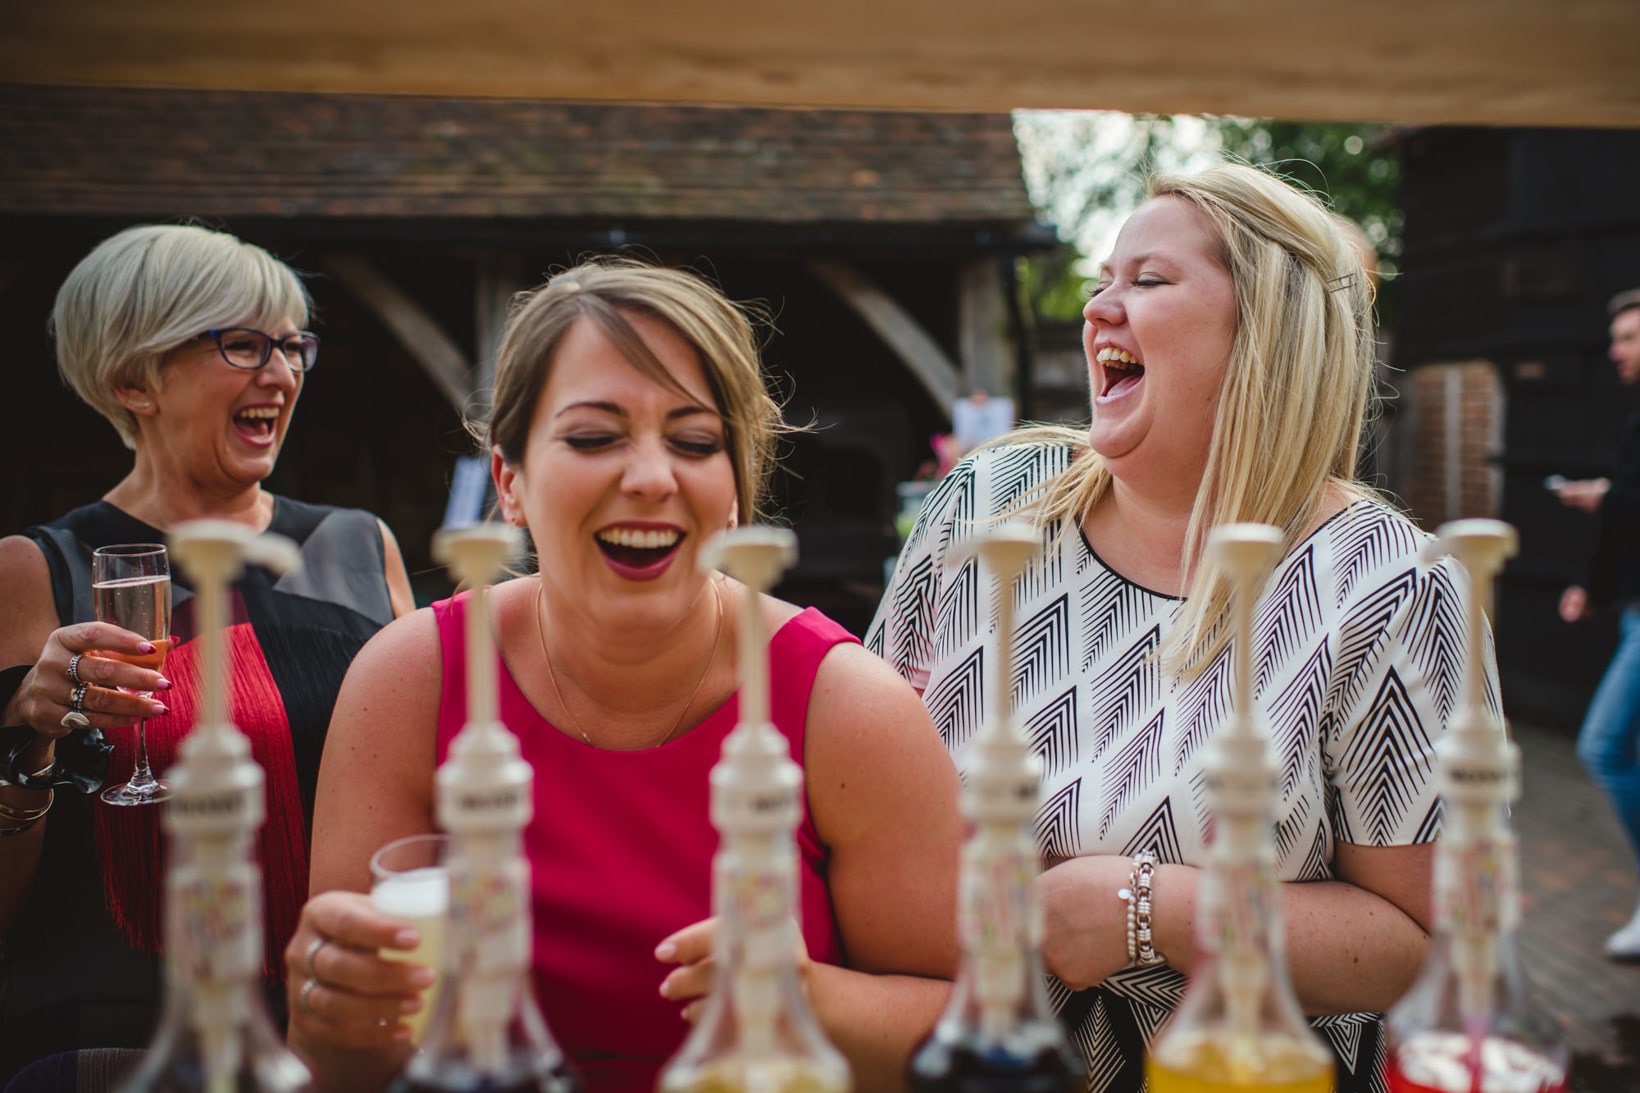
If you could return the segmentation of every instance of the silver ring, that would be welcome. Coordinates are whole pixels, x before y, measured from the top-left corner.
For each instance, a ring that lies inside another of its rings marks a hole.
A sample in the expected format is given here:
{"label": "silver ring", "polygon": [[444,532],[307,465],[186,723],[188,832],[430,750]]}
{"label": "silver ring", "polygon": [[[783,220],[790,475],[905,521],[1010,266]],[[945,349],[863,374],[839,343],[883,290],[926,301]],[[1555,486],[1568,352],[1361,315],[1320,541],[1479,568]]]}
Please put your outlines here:
{"label": "silver ring", "polygon": [[79,664],[82,659],[84,654],[80,653],[75,653],[69,658],[66,669],[66,675],[71,682],[76,685],[81,685],[85,682],[81,678],[78,671]]}
{"label": "silver ring", "polygon": [[81,681],[74,687],[69,704],[69,708],[72,712],[84,715],[84,701],[90,685]]}
{"label": "silver ring", "polygon": [[297,1000],[298,1006],[306,1016],[317,1018],[319,1016],[311,1004],[309,995],[319,984],[316,978],[308,977],[302,985],[298,993]]}
{"label": "silver ring", "polygon": [[82,713],[71,710],[61,718],[59,723],[61,727],[72,730],[89,728],[91,724],[90,720]]}
{"label": "silver ring", "polygon": [[327,937],[319,934],[306,950],[303,963],[306,974],[311,981],[319,976],[314,964],[317,953],[331,940]]}

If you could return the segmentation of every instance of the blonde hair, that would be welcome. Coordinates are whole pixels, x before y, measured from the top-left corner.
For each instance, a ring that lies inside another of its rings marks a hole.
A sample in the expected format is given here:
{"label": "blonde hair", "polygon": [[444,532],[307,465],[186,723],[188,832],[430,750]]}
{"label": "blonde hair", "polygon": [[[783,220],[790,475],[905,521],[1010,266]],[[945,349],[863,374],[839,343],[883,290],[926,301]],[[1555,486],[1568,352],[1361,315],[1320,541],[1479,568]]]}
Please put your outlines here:
{"label": "blonde hair", "polygon": [[[1250,521],[1273,524],[1285,531],[1288,549],[1315,524],[1331,485],[1359,497],[1374,493],[1356,480],[1359,451],[1373,390],[1375,347],[1371,310],[1374,294],[1357,249],[1318,198],[1265,171],[1228,163],[1194,176],[1160,175],[1150,181],[1146,197],[1181,199],[1210,222],[1235,291],[1237,323],[1202,480],[1192,510],[1180,566],[1189,577],[1185,603],[1161,653],[1171,669],[1191,674],[1205,668],[1227,643],[1225,620],[1230,588],[1213,567],[1198,565],[1208,529],[1224,523]],[[1070,468],[1048,481],[1022,505],[1036,520],[1065,534],[1108,493],[1112,477],[1081,431],[1045,426],[1008,438],[1059,441],[1074,449]]]}
{"label": "blonde hair", "polygon": [[630,313],[644,314],[666,323],[695,349],[725,427],[742,522],[759,520],[779,436],[793,430],[782,421],[780,408],[764,386],[753,324],[745,307],[732,302],[696,274],[618,257],[601,257],[556,274],[542,287],[516,297],[497,354],[493,407],[487,425],[472,427],[476,437],[499,450],[508,464],[521,464],[529,439],[532,419],[557,349],[573,324],[583,318],[596,324],[625,357],[644,374],[681,394],[688,394],[651,351],[628,320]]}
{"label": "blonde hair", "polygon": [[145,225],[129,228],[100,243],[74,267],[58,291],[50,323],[60,375],[82,400],[111,422],[128,449],[136,447],[136,418],[118,402],[114,389],[127,386],[157,389],[162,383],[164,355],[211,329],[246,323],[270,329],[287,322],[306,327],[312,302],[296,273],[265,250],[229,234],[192,225]]}

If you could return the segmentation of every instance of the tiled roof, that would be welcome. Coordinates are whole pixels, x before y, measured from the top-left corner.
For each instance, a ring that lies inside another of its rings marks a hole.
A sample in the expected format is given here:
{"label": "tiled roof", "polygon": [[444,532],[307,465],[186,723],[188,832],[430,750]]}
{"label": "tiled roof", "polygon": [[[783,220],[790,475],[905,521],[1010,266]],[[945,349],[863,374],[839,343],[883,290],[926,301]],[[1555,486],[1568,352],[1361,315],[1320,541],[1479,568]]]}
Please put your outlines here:
{"label": "tiled roof", "polygon": [[1008,115],[621,105],[416,97],[0,85],[0,214],[28,215],[367,218],[607,218],[795,223],[1022,224],[1035,219],[1022,180],[1018,150]]}

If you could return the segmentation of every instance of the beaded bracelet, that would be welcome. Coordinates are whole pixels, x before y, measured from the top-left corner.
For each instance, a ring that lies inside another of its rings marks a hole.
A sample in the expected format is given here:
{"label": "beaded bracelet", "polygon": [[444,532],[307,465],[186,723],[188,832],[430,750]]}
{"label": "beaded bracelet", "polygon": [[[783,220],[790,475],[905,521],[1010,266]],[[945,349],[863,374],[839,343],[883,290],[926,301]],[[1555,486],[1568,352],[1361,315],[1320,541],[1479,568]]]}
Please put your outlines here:
{"label": "beaded bracelet", "polygon": [[1157,863],[1153,853],[1143,852],[1133,858],[1128,886],[1119,890],[1117,896],[1127,902],[1126,931],[1127,953],[1130,965],[1146,967],[1165,962],[1165,956],[1153,948],[1152,921],[1152,883]]}

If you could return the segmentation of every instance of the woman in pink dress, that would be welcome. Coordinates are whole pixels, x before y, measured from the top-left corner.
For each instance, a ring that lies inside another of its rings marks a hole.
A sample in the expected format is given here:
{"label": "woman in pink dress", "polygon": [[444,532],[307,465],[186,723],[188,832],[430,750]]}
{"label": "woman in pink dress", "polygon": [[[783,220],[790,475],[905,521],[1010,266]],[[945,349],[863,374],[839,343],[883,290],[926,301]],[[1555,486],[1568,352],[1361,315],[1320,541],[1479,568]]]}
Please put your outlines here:
{"label": "woman in pink dress", "polygon": [[[563,272],[516,307],[498,355],[494,414],[485,431],[502,518],[532,533],[538,572],[497,585],[490,598],[502,667],[501,715],[535,769],[535,813],[524,839],[533,875],[535,992],[550,1026],[592,1090],[650,1091],[710,982],[710,862],[717,843],[707,810],[707,774],[737,716],[736,622],[747,588],[697,565],[703,544],[741,519],[755,519],[782,422],[762,382],[752,326],[743,312],[691,273],[606,260]],[[825,616],[764,595],[759,604],[770,640],[773,719],[806,772],[806,811],[799,833],[805,983],[817,1013],[864,1088],[899,1085],[908,1053],[938,1017],[955,963],[955,871],[961,834],[955,770],[914,690]],[[310,904],[286,956],[294,985],[317,981],[293,1002],[291,1038],[325,1088],[376,1089],[403,1064],[411,1048],[399,1017],[422,972],[371,950],[400,947],[397,924],[372,912],[365,897],[369,854],[392,838],[434,829],[433,772],[465,716],[459,597],[392,624],[359,655],[342,688],[319,780]]]}

